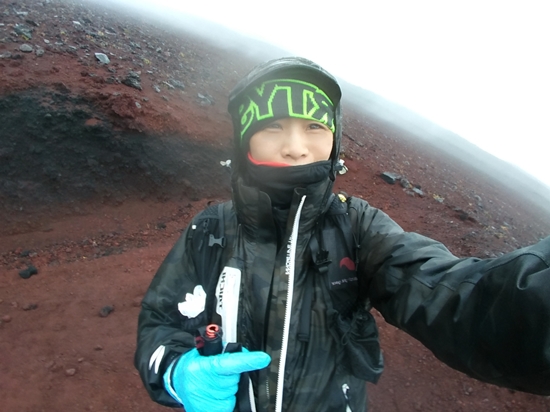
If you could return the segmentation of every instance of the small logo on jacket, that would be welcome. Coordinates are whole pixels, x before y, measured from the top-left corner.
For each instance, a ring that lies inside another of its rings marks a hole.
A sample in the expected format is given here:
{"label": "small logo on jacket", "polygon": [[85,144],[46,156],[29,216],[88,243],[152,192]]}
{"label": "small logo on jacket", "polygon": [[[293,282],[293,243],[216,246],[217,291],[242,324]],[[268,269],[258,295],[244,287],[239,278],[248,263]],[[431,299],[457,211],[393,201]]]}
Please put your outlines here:
{"label": "small logo on jacket", "polygon": [[344,267],[351,271],[355,271],[356,267],[354,262],[349,257],[345,257],[340,261],[339,266],[340,268]]}

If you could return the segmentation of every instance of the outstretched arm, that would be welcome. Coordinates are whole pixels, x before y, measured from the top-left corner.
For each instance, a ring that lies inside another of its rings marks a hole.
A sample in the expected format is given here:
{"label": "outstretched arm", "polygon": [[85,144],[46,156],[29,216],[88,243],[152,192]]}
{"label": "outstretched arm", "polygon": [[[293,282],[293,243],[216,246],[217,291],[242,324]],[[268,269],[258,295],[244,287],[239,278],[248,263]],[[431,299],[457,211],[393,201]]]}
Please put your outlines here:
{"label": "outstretched arm", "polygon": [[360,214],[361,233],[360,267],[363,291],[388,322],[405,331],[426,345],[438,358],[452,367],[480,380],[515,389],[538,394],[550,395],[550,237],[532,246],[512,252],[495,259],[456,258],[441,243],[417,234],[403,232],[400,227],[382,212],[367,206]]}

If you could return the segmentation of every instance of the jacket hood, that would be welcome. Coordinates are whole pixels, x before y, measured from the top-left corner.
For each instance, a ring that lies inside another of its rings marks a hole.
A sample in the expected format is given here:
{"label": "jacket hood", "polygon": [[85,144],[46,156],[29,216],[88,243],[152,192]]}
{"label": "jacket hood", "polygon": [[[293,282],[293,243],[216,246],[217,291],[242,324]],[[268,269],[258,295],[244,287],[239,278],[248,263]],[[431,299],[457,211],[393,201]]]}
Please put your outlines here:
{"label": "jacket hood", "polygon": [[233,173],[239,176],[243,176],[246,169],[246,150],[241,149],[240,126],[239,107],[249,90],[267,80],[285,78],[307,81],[316,85],[326,93],[333,103],[335,108],[334,118],[335,122],[335,128],[331,158],[331,169],[330,176],[333,181],[336,175],[338,158],[340,151],[342,131],[340,102],[341,98],[341,89],[336,79],[322,67],[307,59],[298,57],[285,57],[266,62],[257,66],[236,85],[230,94],[229,98],[228,111],[232,118],[234,139],[234,152],[232,164]]}

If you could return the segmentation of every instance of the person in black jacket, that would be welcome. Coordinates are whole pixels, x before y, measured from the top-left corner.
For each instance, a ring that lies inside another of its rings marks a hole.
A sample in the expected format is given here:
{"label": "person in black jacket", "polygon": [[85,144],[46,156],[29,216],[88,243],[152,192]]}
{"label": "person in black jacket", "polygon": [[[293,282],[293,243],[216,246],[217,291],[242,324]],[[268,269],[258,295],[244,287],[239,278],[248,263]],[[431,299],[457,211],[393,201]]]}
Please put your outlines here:
{"label": "person in black jacket", "polygon": [[[376,382],[383,369],[375,322],[369,311],[373,306],[391,323],[418,339],[445,363],[482,381],[532,393],[550,395],[550,238],[495,259],[455,258],[443,244],[420,235],[403,231],[391,218],[362,199],[338,197],[331,192],[338,169],[341,137],[340,87],[334,77],[310,60],[292,57],[273,60],[258,66],[235,87],[229,98],[229,111],[233,119],[235,152],[232,164],[232,201],[203,211],[195,217],[159,268],[141,305],[135,364],[152,399],[171,407],[184,406],[187,411],[366,411],[366,381]],[[227,347],[240,343],[243,350],[202,357],[195,345],[196,331],[211,323],[220,324]],[[226,247],[215,255],[207,255],[210,223],[218,218]]]}

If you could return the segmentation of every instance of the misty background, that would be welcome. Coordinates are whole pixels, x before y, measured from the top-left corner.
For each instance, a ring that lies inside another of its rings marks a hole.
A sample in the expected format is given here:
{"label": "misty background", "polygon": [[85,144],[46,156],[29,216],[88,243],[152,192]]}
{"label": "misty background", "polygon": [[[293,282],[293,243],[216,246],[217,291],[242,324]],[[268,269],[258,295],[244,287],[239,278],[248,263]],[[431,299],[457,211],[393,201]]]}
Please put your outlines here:
{"label": "misty background", "polygon": [[[410,2],[395,0],[385,2],[319,1],[315,3],[283,0],[273,3],[244,0],[202,2],[163,0],[93,0],[98,3],[141,14],[150,19],[203,36],[219,47],[247,53],[255,59],[262,60],[288,55],[299,55],[316,61],[338,77],[344,90],[344,103],[349,103],[471,163],[474,168],[491,173],[512,188],[525,184],[523,170],[538,180],[527,190],[535,197],[550,198],[550,170],[546,148],[550,135],[550,124],[545,120],[549,107],[547,97],[550,93],[550,62],[546,55],[546,42],[550,37],[550,25],[546,24],[543,2],[531,1],[513,4],[490,1],[466,1],[458,3],[427,1]],[[497,157],[509,163],[497,162]]]}

